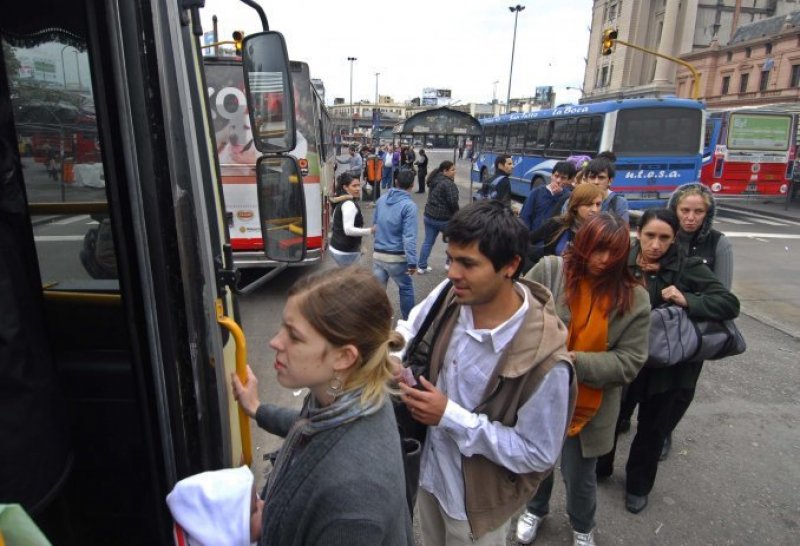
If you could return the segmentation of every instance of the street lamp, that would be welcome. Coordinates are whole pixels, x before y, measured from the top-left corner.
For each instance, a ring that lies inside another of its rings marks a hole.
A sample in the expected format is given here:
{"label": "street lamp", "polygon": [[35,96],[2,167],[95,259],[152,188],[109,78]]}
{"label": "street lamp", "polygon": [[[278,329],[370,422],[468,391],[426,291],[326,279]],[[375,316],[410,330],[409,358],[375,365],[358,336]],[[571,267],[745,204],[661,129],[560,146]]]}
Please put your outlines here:
{"label": "street lamp", "polygon": [[350,63],[350,97],[351,119],[351,133],[354,126],[354,117],[355,113],[353,105],[353,96],[352,92],[353,86],[353,63],[358,59],[355,57],[347,57],[347,59]]}
{"label": "street lamp", "polygon": [[507,97],[506,106],[506,111],[508,112],[510,108],[510,95],[512,79],[515,48],[515,47],[518,13],[526,8],[526,7],[518,4],[515,6],[511,6],[508,8],[511,12],[515,14],[513,38],[512,41],[512,50],[509,77]]}
{"label": "street lamp", "polygon": [[565,89],[568,90],[575,90],[579,92],[580,92],[582,98],[585,94],[583,88],[571,86],[566,86]]}
{"label": "street lamp", "polygon": [[378,85],[380,73],[376,71],[375,76],[375,100],[373,108],[373,141],[376,146],[378,144],[379,122],[379,115],[378,104],[379,98],[378,89]]}

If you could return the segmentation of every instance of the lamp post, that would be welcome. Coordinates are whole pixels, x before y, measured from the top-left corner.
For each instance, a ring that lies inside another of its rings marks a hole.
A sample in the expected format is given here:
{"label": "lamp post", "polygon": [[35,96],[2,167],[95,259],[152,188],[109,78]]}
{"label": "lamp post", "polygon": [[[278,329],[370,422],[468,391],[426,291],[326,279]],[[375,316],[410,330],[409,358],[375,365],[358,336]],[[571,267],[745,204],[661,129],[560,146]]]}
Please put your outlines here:
{"label": "lamp post", "polygon": [[378,86],[380,73],[376,71],[375,76],[375,100],[373,108],[373,142],[376,146],[379,142],[378,138],[378,134],[380,129],[379,116],[378,103],[379,99]]}
{"label": "lamp post", "polygon": [[512,79],[515,48],[517,23],[519,12],[525,9],[526,7],[518,4],[515,6],[510,6],[508,9],[515,14],[514,25],[514,29],[512,43],[512,48],[508,87],[506,106],[506,112],[510,111],[510,95]]}
{"label": "lamp post", "polygon": [[582,88],[578,87],[570,86],[566,86],[565,89],[568,90],[575,90],[581,93],[581,97],[583,97],[585,93],[584,92]]}
{"label": "lamp post", "polygon": [[353,63],[358,59],[355,57],[347,57],[347,59],[350,63],[350,97],[351,119],[351,133],[353,133],[355,124],[354,119],[355,113],[353,105],[353,96],[352,92],[353,86]]}
{"label": "lamp post", "polygon": [[79,90],[82,90],[82,81],[80,72],[79,53],[76,49],[72,52],[74,52],[76,61],[76,67],[78,79],[78,82]]}

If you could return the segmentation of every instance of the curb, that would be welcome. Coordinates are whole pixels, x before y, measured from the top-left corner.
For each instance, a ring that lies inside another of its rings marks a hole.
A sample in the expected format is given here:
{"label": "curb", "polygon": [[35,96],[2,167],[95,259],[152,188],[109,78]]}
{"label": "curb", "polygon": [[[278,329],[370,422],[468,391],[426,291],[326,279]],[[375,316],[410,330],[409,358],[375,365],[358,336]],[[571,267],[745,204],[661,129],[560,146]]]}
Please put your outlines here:
{"label": "curb", "polygon": [[717,208],[721,207],[746,213],[768,214],[777,219],[781,219],[793,221],[800,221],[800,208],[795,215],[790,212],[797,205],[790,205],[789,210],[784,209],[782,205],[778,211],[769,210],[765,210],[761,208],[755,209],[742,204],[730,202],[721,202],[717,201]]}
{"label": "curb", "polygon": [[48,215],[31,221],[32,227],[35,227],[52,223],[58,220],[63,219],[70,217],[70,215]]}

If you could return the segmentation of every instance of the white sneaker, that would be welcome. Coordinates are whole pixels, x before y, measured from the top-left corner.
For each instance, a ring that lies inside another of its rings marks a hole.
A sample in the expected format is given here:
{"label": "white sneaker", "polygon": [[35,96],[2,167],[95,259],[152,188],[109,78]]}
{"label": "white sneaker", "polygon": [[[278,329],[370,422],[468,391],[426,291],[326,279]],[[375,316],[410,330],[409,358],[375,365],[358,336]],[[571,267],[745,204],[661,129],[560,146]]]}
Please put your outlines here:
{"label": "white sneaker", "polygon": [[580,533],[573,530],[573,546],[596,546],[594,538],[594,529],[587,533]]}
{"label": "white sneaker", "polygon": [[538,530],[543,518],[538,516],[527,510],[521,514],[517,521],[516,534],[516,539],[519,544],[530,544],[535,540]]}
{"label": "white sneaker", "polygon": [[430,266],[425,267],[427,268],[421,269],[423,268],[418,268],[417,270],[417,274],[419,275],[423,275],[431,272],[432,271],[432,267]]}

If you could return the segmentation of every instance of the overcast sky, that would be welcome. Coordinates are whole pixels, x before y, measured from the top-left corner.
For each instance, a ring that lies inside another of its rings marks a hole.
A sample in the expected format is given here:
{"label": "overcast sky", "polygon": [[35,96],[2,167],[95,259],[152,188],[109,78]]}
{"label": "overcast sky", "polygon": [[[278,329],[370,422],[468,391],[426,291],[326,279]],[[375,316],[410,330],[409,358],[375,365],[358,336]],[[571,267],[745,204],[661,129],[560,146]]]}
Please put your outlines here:
{"label": "overcast sky", "polygon": [[[377,71],[379,93],[403,101],[420,96],[424,87],[452,89],[452,98],[463,103],[492,101],[495,80],[497,99],[505,103],[508,85],[514,17],[508,8],[512,2],[493,0],[409,0],[363,3],[330,2],[323,0],[284,0],[276,2],[260,1],[266,12],[271,30],[280,31],[286,37],[290,59],[308,62],[312,77],[323,79],[328,104],[337,96],[349,101],[350,57],[356,57],[353,67],[353,100],[374,100]],[[526,9],[519,13],[511,98],[533,96],[535,87],[553,85],[557,94],[557,102],[577,102],[580,92],[565,90],[565,86],[581,87],[585,70],[592,0],[523,0]],[[212,14],[218,16],[220,39],[229,39],[233,30],[240,29],[249,34],[261,30],[259,19],[255,12],[237,0],[207,0],[202,13],[204,31],[210,31]]]}

